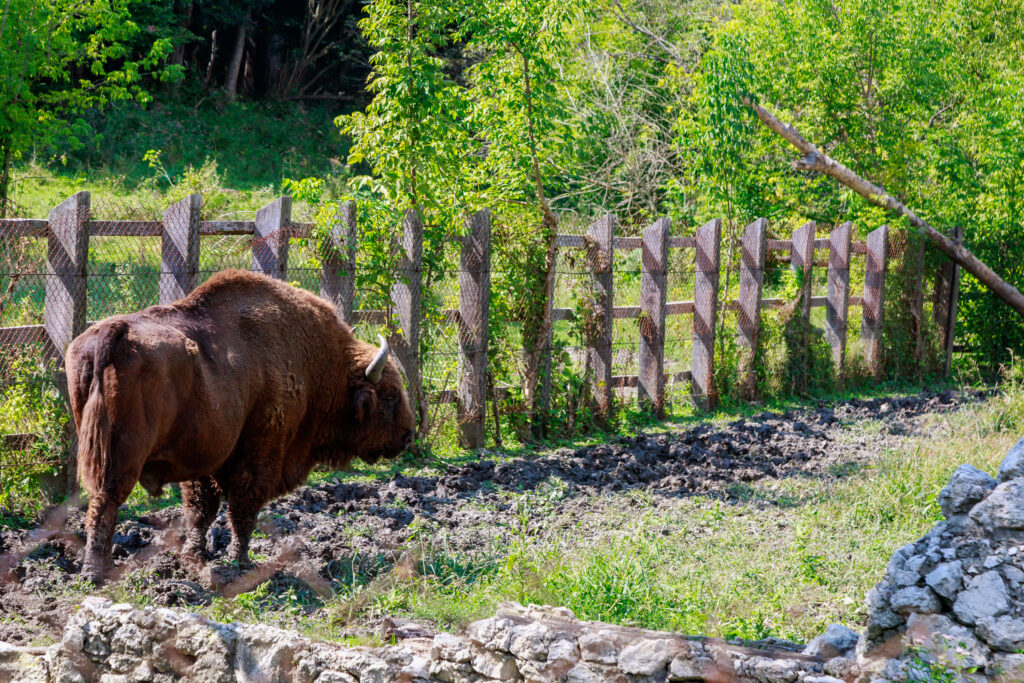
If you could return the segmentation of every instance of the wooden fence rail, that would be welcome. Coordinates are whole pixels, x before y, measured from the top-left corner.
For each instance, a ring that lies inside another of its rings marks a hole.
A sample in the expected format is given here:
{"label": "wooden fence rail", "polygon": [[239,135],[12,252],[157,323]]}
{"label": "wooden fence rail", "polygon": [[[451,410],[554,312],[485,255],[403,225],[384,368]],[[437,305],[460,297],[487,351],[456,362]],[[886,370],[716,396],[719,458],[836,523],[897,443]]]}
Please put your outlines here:
{"label": "wooden fence rail", "polygon": [[[861,333],[866,361],[873,372],[879,372],[889,234],[887,225],[872,231],[864,242],[852,242],[853,225],[847,222],[833,229],[827,238],[815,238],[816,224],[807,222],[787,239],[769,239],[767,220],[759,219],[747,226],[739,243],[739,299],[721,301],[719,284],[722,220],[716,219],[699,228],[694,236],[672,237],[669,218],[658,219],[638,237],[615,236],[616,218],[610,214],[595,222],[584,235],[557,235],[558,248],[586,250],[586,266],[591,274],[594,325],[589,325],[586,360],[590,374],[589,395],[599,417],[608,418],[616,389],[636,387],[638,400],[660,415],[665,411],[667,382],[689,382],[692,399],[703,408],[714,407],[715,346],[721,314],[736,310],[742,395],[753,396],[755,384],[754,361],[760,341],[762,312],[792,303],[781,299],[763,297],[766,263],[788,262],[801,278],[799,313],[808,323],[812,307],[826,308],[826,333],[837,375],[841,377],[846,353],[848,307],[863,306]],[[291,221],[291,199],[283,196],[258,211],[253,221],[201,221],[201,197],[193,194],[168,208],[160,221],[131,222],[91,220],[89,194],[81,191],[52,210],[48,219],[0,219],[0,241],[28,238],[48,240],[43,324],[0,328],[0,346],[44,342],[46,353],[61,362],[68,343],[86,328],[88,239],[101,236],[161,238],[159,301],[166,304],[186,295],[198,284],[201,235],[253,235],[251,269],[282,279],[287,271],[289,238],[309,236],[313,225]],[[460,438],[465,447],[480,448],[485,442],[488,331],[491,263],[491,212],[484,210],[468,218],[466,235],[462,240],[458,308],[442,311],[444,318],[458,325],[458,389],[431,394],[431,400],[457,403]],[[403,222],[399,276],[391,292],[396,318],[389,341],[409,385],[409,392],[421,420],[427,417],[420,349],[423,229],[419,215],[409,211]],[[355,310],[355,270],[358,236],[355,205],[343,204],[325,237],[330,243],[320,271],[320,291],[351,323],[390,324],[388,310]],[[690,370],[665,373],[666,319],[681,315],[692,316],[693,341]],[[613,375],[614,320],[632,319],[638,322],[639,366],[637,375]],[[615,251],[638,251],[642,260],[639,305],[615,305]],[[668,263],[672,249],[694,251],[693,300],[668,301]],[[935,314],[949,348],[955,323],[958,271],[949,268],[942,273],[942,291],[936,293]],[[811,286],[816,251],[828,251],[827,296],[812,296]],[[850,293],[850,259],[865,256],[865,278],[862,296]],[[552,308],[555,321],[573,320],[579,313],[573,308]]]}

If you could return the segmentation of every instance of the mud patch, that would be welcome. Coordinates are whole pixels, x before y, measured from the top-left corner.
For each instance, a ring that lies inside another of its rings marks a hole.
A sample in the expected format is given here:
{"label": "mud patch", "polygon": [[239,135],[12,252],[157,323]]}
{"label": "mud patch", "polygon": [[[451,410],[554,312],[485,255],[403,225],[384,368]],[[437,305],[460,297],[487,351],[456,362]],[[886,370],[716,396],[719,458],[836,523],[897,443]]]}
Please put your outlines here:
{"label": "mud patch", "polygon": [[[408,555],[411,547],[441,538],[449,556],[490,555],[510,541],[509,531],[520,512],[518,499],[526,492],[543,493],[559,511],[582,519],[592,498],[636,489],[657,497],[714,496],[729,501],[742,485],[767,479],[842,476],[918,431],[925,417],[954,410],[983,398],[982,392],[948,393],[859,401],[783,413],[766,413],[722,424],[703,423],[664,434],[614,438],[610,442],[576,449],[560,449],[532,457],[490,457],[432,472],[368,482],[338,481],[301,488],[265,507],[251,547],[260,567],[244,573],[222,561],[230,538],[223,508],[208,536],[215,560],[206,564],[181,556],[182,522],[179,508],[169,508],[118,524],[114,541],[115,579],[104,591],[116,598],[155,605],[180,607],[208,605],[217,597],[232,597],[272,581],[260,598],[269,609],[279,603],[282,595],[299,595],[313,608],[336,589],[350,589],[357,578],[368,582],[398,566],[403,572],[416,570]],[[31,531],[2,530],[0,538],[0,640],[22,644],[57,637],[86,588],[79,579],[83,512],[71,507],[57,521]]]}

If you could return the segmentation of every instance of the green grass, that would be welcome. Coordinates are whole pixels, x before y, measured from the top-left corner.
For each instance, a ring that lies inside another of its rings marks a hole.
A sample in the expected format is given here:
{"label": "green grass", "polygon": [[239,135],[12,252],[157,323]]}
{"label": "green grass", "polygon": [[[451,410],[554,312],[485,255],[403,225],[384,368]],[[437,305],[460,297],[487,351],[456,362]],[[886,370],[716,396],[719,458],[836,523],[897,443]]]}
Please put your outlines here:
{"label": "green grass", "polygon": [[[350,142],[338,133],[332,118],[343,112],[327,107],[241,103],[204,100],[193,106],[185,104],[159,104],[146,108],[130,103],[113,104],[102,114],[92,114],[88,122],[96,135],[81,149],[39,150],[37,156],[14,169],[13,199],[22,217],[45,217],[50,208],[70,194],[85,189],[93,191],[95,205],[113,210],[127,206],[163,211],[160,196],[176,185],[199,185],[211,216],[229,218],[234,212],[254,210],[279,191],[282,178],[329,177],[348,174],[344,164]],[[160,165],[155,169],[144,157],[147,150],[160,150]]]}
{"label": "green grass", "polygon": [[[406,550],[408,560],[393,567],[379,557],[353,557],[340,562],[335,574],[337,593],[327,598],[288,593],[270,598],[265,587],[218,605],[216,613],[293,624],[318,637],[348,637],[385,616],[403,616],[451,630],[489,614],[504,600],[563,605],[582,618],[696,634],[753,639],[774,636],[805,642],[836,620],[858,629],[865,622],[865,592],[878,581],[893,550],[922,536],[940,518],[936,495],[954,469],[965,461],[993,473],[1024,425],[1024,392],[1018,379],[1010,377],[1001,394],[955,414],[933,417],[926,436],[909,438],[899,449],[885,451],[870,463],[834,467],[829,476],[795,477],[735,486],[730,502],[704,496],[675,499],[634,491],[587,500],[586,513],[562,510],[564,485],[556,479],[532,492],[505,494],[517,511],[507,522],[508,541],[466,556],[450,551],[428,522]],[[377,467],[355,472],[357,478],[390,476],[389,469]],[[853,436],[868,425],[850,425]]]}
{"label": "green grass", "polygon": [[[743,639],[779,637],[805,642],[836,620],[858,629],[865,622],[865,593],[880,577],[893,550],[922,536],[940,517],[936,496],[954,469],[965,461],[992,473],[1024,427],[1024,371],[1010,372],[999,394],[956,413],[932,416],[922,436],[911,437],[870,461],[836,465],[826,474],[734,485],[727,497],[670,498],[643,491],[630,491],[573,502],[563,482],[554,477],[530,492],[503,491],[500,502],[512,504],[502,538],[469,554],[453,551],[430,520],[416,518],[413,537],[397,563],[383,556],[354,555],[337,558],[329,570],[334,593],[319,596],[301,581],[266,583],[234,598],[221,598],[197,610],[217,619],[263,622],[295,627],[314,637],[363,644],[376,644],[376,625],[384,616],[401,616],[453,630],[492,613],[505,599],[565,606],[582,618],[642,627]],[[387,465],[359,466],[350,473],[315,473],[310,481],[387,479],[395,474],[437,474],[440,462],[408,459]],[[173,496],[152,502],[138,490],[126,513],[134,515],[178,502]],[[103,590],[112,598],[135,602],[133,586],[147,579],[141,574]],[[851,438],[871,432],[877,425],[871,421],[846,425]],[[523,450],[489,454],[500,459],[530,456]],[[722,411],[716,419],[734,418],[738,411]],[[85,593],[86,587],[69,585],[68,591]]]}

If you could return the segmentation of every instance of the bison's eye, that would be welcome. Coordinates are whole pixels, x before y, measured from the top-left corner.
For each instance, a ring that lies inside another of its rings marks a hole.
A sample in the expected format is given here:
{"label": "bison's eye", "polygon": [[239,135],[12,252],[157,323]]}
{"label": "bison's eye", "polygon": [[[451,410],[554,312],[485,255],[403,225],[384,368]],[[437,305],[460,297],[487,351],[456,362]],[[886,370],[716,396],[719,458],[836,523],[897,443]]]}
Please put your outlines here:
{"label": "bison's eye", "polygon": [[383,401],[386,406],[390,408],[394,407],[397,401],[396,396],[384,396]]}

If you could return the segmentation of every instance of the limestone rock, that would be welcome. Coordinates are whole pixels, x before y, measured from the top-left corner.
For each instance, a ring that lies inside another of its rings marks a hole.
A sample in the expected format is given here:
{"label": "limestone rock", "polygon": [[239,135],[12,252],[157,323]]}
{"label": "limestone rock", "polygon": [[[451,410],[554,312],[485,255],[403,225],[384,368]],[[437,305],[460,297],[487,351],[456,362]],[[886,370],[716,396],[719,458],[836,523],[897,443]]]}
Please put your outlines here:
{"label": "limestone rock", "polygon": [[989,668],[992,670],[992,680],[996,683],[1018,683],[1024,680],[1024,654],[1014,653],[1016,654],[1003,654],[997,655],[993,658]]}
{"label": "limestone rock", "polygon": [[676,656],[669,665],[669,681],[720,680],[722,677],[713,658],[699,656]]}
{"label": "limestone rock", "polygon": [[867,598],[869,618],[868,627],[868,634],[873,637],[898,626],[903,622],[903,618],[890,607],[890,600],[892,593],[890,588],[884,584],[879,584],[869,590]]}
{"label": "limestone rock", "polygon": [[999,468],[997,480],[1000,483],[1014,479],[1024,477],[1024,438],[1021,438],[1010,450],[1004,458]]}
{"label": "limestone rock", "polygon": [[826,660],[852,652],[856,647],[860,634],[841,624],[833,623],[828,626],[825,633],[811,640],[804,649],[803,653]]}
{"label": "limestone rock", "polygon": [[996,486],[995,480],[986,473],[970,465],[965,465],[960,466],[953,474],[948,484],[940,491],[938,499],[943,515],[947,519],[969,512],[980,501]]}
{"label": "limestone rock", "polygon": [[961,589],[963,576],[962,563],[959,559],[948,562],[943,562],[925,576],[925,582],[937,594],[949,600],[953,600],[957,591]]}
{"label": "limestone rock", "polygon": [[518,673],[518,668],[514,657],[481,649],[472,659],[472,666],[474,670],[486,677],[502,681],[514,680]]}
{"label": "limestone rock", "polygon": [[953,605],[953,611],[961,622],[972,625],[985,618],[997,616],[1007,611],[1009,607],[1009,596],[1004,582],[1000,574],[994,570],[983,573],[973,579],[969,587],[959,594]]}
{"label": "limestone rock", "polygon": [[566,678],[566,683],[629,683],[627,676],[612,667],[586,662],[580,662],[567,673]]}
{"label": "limestone rock", "polygon": [[988,663],[988,651],[969,629],[942,615],[924,615],[912,614],[908,620],[907,631],[907,639],[914,645],[920,647],[935,656],[937,660],[957,665],[962,670],[980,669]]}
{"label": "limestone rock", "polygon": [[584,630],[577,639],[581,657],[584,661],[602,664],[616,664],[619,658],[620,650],[615,638],[608,631],[598,631]]}
{"label": "limestone rock", "polygon": [[1012,653],[1019,652],[1024,649],[1024,619],[1015,618],[1008,616],[1004,616],[996,618],[988,617],[980,619],[977,625],[978,634],[995,649]]}
{"label": "limestone rock", "polygon": [[668,640],[659,639],[639,639],[624,649],[618,659],[619,670],[631,675],[652,676],[663,673],[673,655]]}
{"label": "limestone rock", "polygon": [[935,613],[941,611],[941,603],[935,593],[930,588],[908,587],[894,592],[890,599],[891,609],[900,614],[918,613],[925,614]]}
{"label": "limestone rock", "polygon": [[441,659],[461,663],[468,662],[473,659],[473,652],[470,643],[464,639],[448,633],[439,633],[434,636],[431,652],[431,658],[436,660]]}
{"label": "limestone rock", "polygon": [[44,657],[34,654],[26,649],[14,646],[0,641],[0,680],[9,681],[17,681],[27,683],[49,683]]}
{"label": "limestone rock", "polygon": [[547,659],[548,649],[549,644],[554,640],[554,635],[550,629],[540,622],[532,622],[526,625],[512,627],[511,642],[508,650],[518,658],[542,661]]}
{"label": "limestone rock", "polygon": [[983,501],[974,507],[970,513],[970,518],[990,533],[1000,529],[1009,529],[1013,530],[1024,529],[1024,479],[1013,479],[998,485],[992,493]]}

